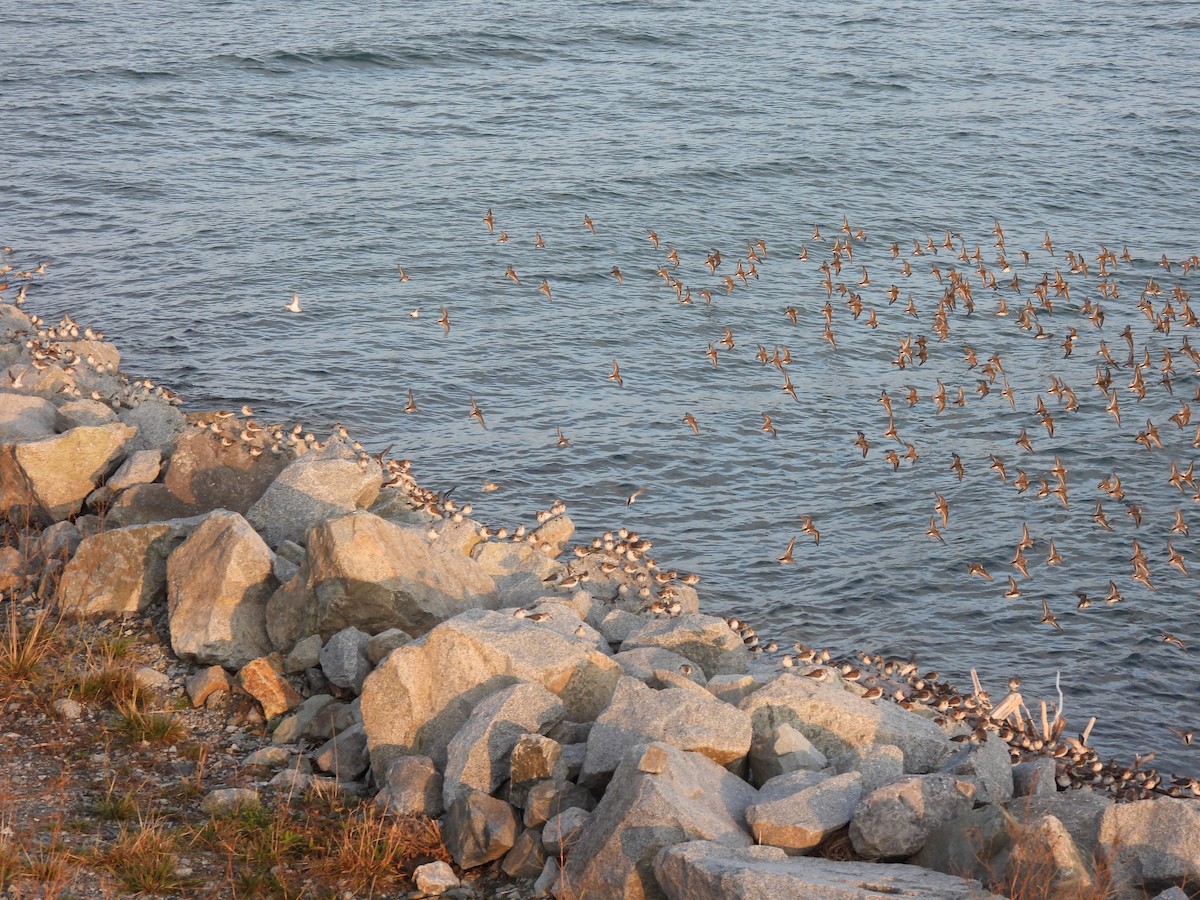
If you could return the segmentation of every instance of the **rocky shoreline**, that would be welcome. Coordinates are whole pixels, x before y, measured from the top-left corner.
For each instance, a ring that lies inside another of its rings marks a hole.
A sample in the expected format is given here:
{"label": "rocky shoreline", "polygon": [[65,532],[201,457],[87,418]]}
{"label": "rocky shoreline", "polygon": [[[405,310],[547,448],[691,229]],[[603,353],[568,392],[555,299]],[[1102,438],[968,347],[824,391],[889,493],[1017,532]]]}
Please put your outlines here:
{"label": "rocky shoreline", "polygon": [[[436,818],[457,869],[436,862],[416,872],[420,893],[457,890],[461,872],[491,864],[532,897],[908,897],[1200,896],[1200,781],[1165,776],[1144,763],[1105,762],[1057,716],[1030,714],[1016,688],[994,704],[979,684],[966,694],[907,662],[873,657],[843,661],[802,645],[783,655],[744,623],[701,613],[695,577],[666,569],[650,557],[651,541],[621,529],[573,546],[573,526],[561,502],[514,529],[488,527],[469,508],[417,484],[408,462],[370,454],[341,429],[324,441],[299,426],[256,423],[250,411],[185,414],[171,390],[122,375],[116,346],[68,318],[52,325],[3,302],[0,317],[0,515],[8,524],[0,551],[0,591],[12,604],[35,597],[72,617],[157,619],[176,658],[188,666],[187,692],[194,707],[219,705],[232,695],[254,698],[282,765],[270,784],[296,791],[331,782],[367,793],[390,815]],[[248,788],[212,800],[216,806],[253,801]]]}

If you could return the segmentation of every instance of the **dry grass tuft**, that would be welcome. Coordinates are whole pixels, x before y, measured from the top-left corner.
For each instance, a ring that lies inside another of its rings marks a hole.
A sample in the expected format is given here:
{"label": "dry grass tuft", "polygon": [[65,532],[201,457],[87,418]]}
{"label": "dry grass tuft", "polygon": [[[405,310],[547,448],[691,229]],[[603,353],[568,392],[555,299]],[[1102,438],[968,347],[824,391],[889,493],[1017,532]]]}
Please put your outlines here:
{"label": "dry grass tuft", "polygon": [[30,684],[37,680],[43,673],[44,666],[57,647],[57,621],[51,623],[49,610],[39,610],[29,617],[23,617],[18,602],[10,601],[0,637],[0,682],[7,682],[11,691]]}
{"label": "dry grass tuft", "polygon": [[192,881],[178,873],[178,839],[163,822],[154,819],[123,825],[115,842],[97,856],[95,863],[111,872],[115,879],[127,890],[134,893],[158,894],[180,890],[191,886]]}
{"label": "dry grass tuft", "polygon": [[144,709],[144,703],[135,698],[118,701],[116,705],[116,718],[115,727],[119,733],[132,742],[164,743],[168,744],[183,740],[187,735],[187,730],[176,716],[169,713]]}

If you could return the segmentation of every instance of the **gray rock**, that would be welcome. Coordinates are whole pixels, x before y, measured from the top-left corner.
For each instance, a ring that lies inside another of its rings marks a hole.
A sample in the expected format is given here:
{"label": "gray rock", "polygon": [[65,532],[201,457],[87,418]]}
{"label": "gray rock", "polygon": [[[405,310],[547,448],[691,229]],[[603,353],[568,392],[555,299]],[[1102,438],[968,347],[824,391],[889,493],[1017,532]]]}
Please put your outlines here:
{"label": "gray rock", "polygon": [[765,734],[782,724],[789,724],[805,735],[822,753],[831,758],[848,750],[865,748],[873,744],[894,744],[904,752],[906,772],[927,774],[952,754],[954,746],[943,731],[929,720],[890,702],[876,703],[863,699],[835,684],[786,673],[742,701],[739,708],[751,714],[755,735]]}
{"label": "gray rock", "polygon": [[1042,756],[1023,760],[1012,767],[1013,793],[1015,797],[1026,797],[1036,795],[1051,795],[1057,793],[1056,778],[1056,762],[1052,757]]}
{"label": "gray rock", "polygon": [[536,878],[544,868],[547,855],[539,832],[535,829],[527,829],[520,833],[512,847],[505,856],[501,864],[501,869],[509,878],[520,879],[529,879]]}
{"label": "gray rock", "polygon": [[257,790],[245,788],[227,788],[210,791],[201,801],[200,806],[203,811],[215,816],[220,815],[231,815],[242,809],[257,807],[261,805]]}
{"label": "gray rock", "polygon": [[444,803],[448,809],[455,798],[466,792],[475,790],[490,794],[510,775],[511,755],[520,738],[527,734],[540,732],[563,717],[564,706],[557,696],[538,683],[522,682],[502,689],[481,701],[447,747],[447,760],[444,770]]}
{"label": "gray rock", "polygon": [[788,857],[783,851],[772,847],[733,848],[707,841],[692,841],[663,848],[654,860],[654,870],[662,895],[673,900],[761,900],[765,898],[802,898],[806,900],[874,900],[885,895],[930,900],[975,900],[995,896],[985,892],[978,883],[908,865],[834,861],[811,857]]}
{"label": "gray rock", "polygon": [[173,441],[187,429],[186,418],[180,410],[164,400],[153,398],[144,401],[131,408],[120,412],[119,419],[124,423],[137,428],[137,434],[129,446],[132,451],[149,450],[164,452],[171,447]]}
{"label": "gray rock", "polygon": [[160,450],[138,450],[131,453],[105,484],[113,493],[121,491],[138,484],[147,484],[155,481],[160,471],[162,460]]}
{"label": "gray rock", "polygon": [[289,751],[281,747],[267,746],[259,749],[247,755],[241,764],[246,767],[278,768],[287,764],[290,756]]}
{"label": "gray rock", "polygon": [[1093,888],[1093,877],[1068,832],[1061,822],[1053,816],[1044,816],[1029,823],[1021,828],[1012,846],[1005,870],[1005,883],[1019,890],[1034,885],[1049,889],[1050,896],[1079,896]]}
{"label": "gray rock", "polygon": [[572,520],[565,514],[560,514],[549,519],[530,532],[528,543],[552,558],[561,555],[574,532],[574,526]]}
{"label": "gray rock", "polygon": [[174,496],[164,484],[159,483],[133,484],[119,493],[109,502],[105,522],[108,527],[125,527],[130,525],[151,523],[193,516],[197,511],[197,507],[184,503]]}
{"label": "gray rock", "polygon": [[323,642],[319,634],[312,634],[296,643],[285,658],[283,667],[285,674],[297,674],[319,665]]}
{"label": "gray rock", "polygon": [[594,796],[584,788],[555,779],[537,783],[527,793],[525,804],[524,824],[528,827],[533,827],[544,823],[555,816],[571,808],[577,808],[589,811],[596,809],[597,802]]}
{"label": "gray rock", "polygon": [[1099,840],[1101,820],[1108,809],[1113,806],[1113,799],[1085,788],[1064,793],[1041,794],[1015,799],[1004,804],[1006,810],[1020,821],[1028,821],[1044,815],[1052,815],[1064,824],[1085,859],[1092,859],[1100,850]]}
{"label": "gray rock", "polygon": [[688,840],[711,840],[734,847],[749,847],[754,841],[744,829],[745,810],[757,795],[753,788],[701,754],[682,751],[662,742],[633,747],[618,767],[601,802],[583,828],[563,870],[563,882],[582,896],[637,898],[663,896],[653,873],[654,858],[662,847]]}
{"label": "gray rock", "polygon": [[645,624],[647,618],[636,613],[621,609],[610,609],[600,605],[595,605],[596,614],[588,615],[588,621],[610,644],[621,644]]}
{"label": "gray rock", "polygon": [[879,788],[861,799],[850,823],[849,836],[856,853],[866,859],[901,859],[915,854],[924,846],[930,835],[945,823],[969,811],[973,807],[975,789],[973,784],[947,775],[934,774],[910,777]]}
{"label": "gray rock", "polygon": [[57,606],[65,612],[76,615],[128,615],[144,612],[153,604],[167,598],[167,559],[199,523],[198,518],[132,526],[100,532],[83,540],[62,573],[56,595]]}
{"label": "gray rock", "polygon": [[629,747],[635,744],[663,741],[682,750],[697,751],[722,766],[734,765],[748,754],[751,741],[750,719],[746,714],[717,700],[700,696],[678,689],[655,691],[634,678],[621,676],[610,704],[597,718],[589,737],[580,781],[588,786],[601,786],[624,757]]}
{"label": "gray rock", "polygon": [[578,807],[571,807],[547,820],[542,831],[542,841],[548,854],[561,858],[566,855],[591,816],[591,812]]}
{"label": "gray rock", "polygon": [[939,768],[941,772],[972,781],[976,786],[976,802],[1003,803],[1013,798],[1014,788],[1011,757],[1006,742],[993,738],[978,744],[969,744],[958,751]]}
{"label": "gray rock", "polygon": [[210,514],[169,557],[167,567],[169,628],[173,651],[185,660],[239,668],[251,660],[271,653],[265,625],[265,604],[274,586],[271,571],[272,553],[261,538],[239,514],[222,510]]}
{"label": "gray rock", "polygon": [[644,647],[632,650],[625,650],[614,655],[614,660],[621,664],[627,674],[649,685],[654,679],[655,670],[667,670],[682,674],[697,684],[702,686],[707,683],[703,673],[699,666],[673,652],[657,647]]}
{"label": "gray rock", "polygon": [[354,724],[321,746],[313,756],[313,763],[319,770],[333,775],[340,781],[355,781],[367,770],[370,761],[367,753],[365,732],[361,724]]}
{"label": "gray rock", "polygon": [[343,442],[332,441],[320,450],[306,453],[288,464],[245,515],[272,547],[285,540],[303,543],[310,528],[319,523],[371,505],[378,494],[382,481],[382,469],[373,459],[363,464],[354,450]]}
{"label": "gray rock", "polygon": [[549,897],[553,893],[559,893],[558,889],[560,884],[561,871],[556,858],[548,858],[542,871],[533,885],[533,898]]}
{"label": "gray rock", "polygon": [[546,593],[545,581],[563,568],[556,561],[527,543],[487,540],[475,544],[469,552],[481,571],[495,582],[497,593],[505,598],[504,606],[525,605]]}
{"label": "gray rock", "polygon": [[67,521],[55,523],[41,531],[37,553],[41,560],[60,560],[65,563],[75,554],[83,538],[74,522]]}
{"label": "gray rock", "polygon": [[367,645],[367,657],[372,667],[378,664],[393,650],[410,643],[412,639],[409,634],[398,628],[390,628],[371,637]]}
{"label": "gray rock", "polygon": [[459,886],[460,881],[448,864],[441,861],[436,861],[417,867],[413,873],[413,880],[418,890],[427,895],[436,896]]}
{"label": "gray rock", "polygon": [[466,870],[504,856],[514,845],[518,831],[518,819],[512,807],[507,803],[480,792],[470,792],[459,797],[447,810],[442,820],[442,832],[446,846],[458,866]]}
{"label": "gray rock", "polygon": [[1100,820],[1099,842],[1109,861],[1114,880],[1119,885],[1130,885],[1151,895],[1175,885],[1193,885],[1200,881],[1200,802],[1190,799],[1162,798],[1110,805],[1105,811]]}
{"label": "gray rock", "polygon": [[73,722],[77,721],[82,717],[83,711],[82,705],[78,702],[69,698],[61,698],[54,701],[53,708],[56,715],[62,720],[68,722]]}
{"label": "gray rock", "polygon": [[774,674],[767,680],[748,674],[731,674],[715,676],[708,681],[707,688],[716,698],[736,707],[748,696],[774,680]]}
{"label": "gray rock", "polygon": [[1181,888],[1176,885],[1154,896],[1153,900],[1189,900],[1187,893]]}
{"label": "gray rock", "polygon": [[863,796],[884,785],[904,778],[904,755],[900,748],[890,744],[874,744],[867,747],[851,749],[834,757],[832,761],[835,770],[839,773],[854,771],[862,776]]}
{"label": "gray rock", "polygon": [[360,721],[356,713],[356,704],[335,700],[326,704],[316,713],[305,727],[301,735],[303,739],[325,741],[333,737]]}
{"label": "gray rock", "polygon": [[556,777],[561,781],[565,780],[567,767],[559,765],[562,747],[559,742],[538,733],[524,733],[519,735],[511,754],[510,763],[508,801],[515,806],[524,809],[529,790],[536,784]]}
{"label": "gray rock", "polygon": [[80,512],[84,500],[107,476],[123,457],[126,445],[134,435],[134,429],[118,423],[99,426],[81,426],[64,433],[21,443],[0,446],[0,514],[18,522],[27,516],[29,520],[44,525],[70,518]]}
{"label": "gray rock", "polygon": [[320,651],[319,659],[321,668],[328,680],[334,685],[360,693],[363,682],[370,672],[372,667],[367,655],[367,646],[370,639],[369,635],[352,626],[349,626],[332,635]]}
{"label": "gray rock", "polygon": [[528,620],[484,610],[471,610],[443,623],[420,640],[391,652],[363,683],[362,709],[375,769],[382,771],[394,756],[418,753],[445,764],[447,743],[458,732],[478,702],[503,687],[525,680],[542,684],[564,703],[567,717],[576,721],[594,719],[609,703],[621,668],[589,641],[557,633]]}
{"label": "gray rock", "polygon": [[280,721],[272,734],[272,741],[276,744],[287,744],[300,740],[310,724],[321,710],[327,705],[334,701],[333,696],[326,694],[316,694],[304,700],[291,715]]}
{"label": "gray rock", "polygon": [[778,776],[764,785],[756,802],[746,809],[746,820],[759,844],[778,846],[790,855],[803,855],[815,848],[830,834],[848,824],[861,797],[861,779],[857,773],[848,773],[831,777],[801,771]]}
{"label": "gray rock", "polygon": [[652,620],[643,625],[622,644],[622,652],[645,647],[656,647],[669,650],[699,665],[708,680],[718,675],[746,673],[751,654],[739,636],[730,629],[724,620],[718,617],[695,614]]}
{"label": "gray rock", "polygon": [[432,760],[422,756],[408,756],[394,759],[385,773],[382,788],[376,798],[376,804],[382,806],[388,814],[399,816],[422,816],[435,819],[442,814],[443,777]]}
{"label": "gray rock", "polygon": [[817,771],[828,766],[828,759],[805,736],[790,725],[785,723],[765,733],[752,742],[749,754],[751,773],[751,783],[759,787],[780,775],[803,770]]}
{"label": "gray rock", "polygon": [[224,447],[219,436],[207,430],[191,429],[179,435],[175,440],[162,481],[169,493],[190,510],[192,514],[222,509],[245,515],[287,463],[287,457],[264,454],[258,457],[250,456],[243,442],[238,441],[231,447]]}
{"label": "gray rock", "polygon": [[1019,823],[1002,807],[995,804],[987,804],[948,821],[930,835],[923,848],[914,856],[908,859],[908,863],[952,875],[957,875],[990,883],[998,883],[1002,878],[1015,835],[1019,829]]}
{"label": "gray rock", "polygon": [[23,394],[0,391],[0,444],[11,444],[26,441],[36,440],[53,435],[56,430],[56,408],[52,403],[40,397]]}
{"label": "gray rock", "polygon": [[57,408],[55,419],[55,427],[61,433],[80,426],[96,426],[109,424],[118,421],[118,417],[111,407],[99,402],[88,399],[82,399],[68,402]]}

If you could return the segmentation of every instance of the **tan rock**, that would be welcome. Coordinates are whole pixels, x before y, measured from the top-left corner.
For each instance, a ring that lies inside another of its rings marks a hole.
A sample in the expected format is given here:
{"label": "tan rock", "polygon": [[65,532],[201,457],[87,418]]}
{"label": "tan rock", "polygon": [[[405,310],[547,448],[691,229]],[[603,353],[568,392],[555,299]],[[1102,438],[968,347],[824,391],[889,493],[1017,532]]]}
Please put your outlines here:
{"label": "tan rock", "polygon": [[223,446],[218,436],[206,430],[194,429],[180,435],[176,440],[163,480],[170,493],[194,512],[224,509],[246,514],[288,462],[287,458],[265,453],[256,458],[249,455],[244,443],[239,441],[230,447]]}
{"label": "tan rock", "polygon": [[282,667],[277,657],[265,656],[252,660],[239,670],[237,677],[242,688],[259,702],[267,719],[271,719],[288,711],[301,702],[302,697],[283,676]]}

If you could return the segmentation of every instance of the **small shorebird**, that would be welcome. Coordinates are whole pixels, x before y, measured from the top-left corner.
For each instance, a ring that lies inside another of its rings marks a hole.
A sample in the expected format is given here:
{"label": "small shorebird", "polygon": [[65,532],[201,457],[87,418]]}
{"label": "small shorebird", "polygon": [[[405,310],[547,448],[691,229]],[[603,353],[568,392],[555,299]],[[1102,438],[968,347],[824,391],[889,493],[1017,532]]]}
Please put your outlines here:
{"label": "small shorebird", "polygon": [[596,234],[595,228],[593,222],[590,217],[585,214],[583,217],[583,224],[592,234]]}
{"label": "small shorebird", "polygon": [[408,394],[408,400],[403,410],[407,413],[414,413],[418,411],[418,409],[412,389],[409,389]]}
{"label": "small shorebird", "polygon": [[285,306],[285,310],[295,313],[302,312],[298,292],[293,292],[291,303]]}
{"label": "small shorebird", "polygon": [[626,506],[628,507],[632,506],[641,495],[645,493],[646,489],[645,487],[640,487],[629,495],[626,501]]}
{"label": "small shorebird", "polygon": [[561,428],[556,426],[557,434],[557,446],[561,447],[565,447],[569,446],[569,441],[562,431]]}
{"label": "small shorebird", "polygon": [[494,233],[494,217],[491,209],[489,208],[483,218],[483,221],[487,227],[490,234]]}
{"label": "small shorebird", "polygon": [[774,426],[772,418],[766,413],[762,413],[763,423],[760,430],[771,435],[773,437],[777,437],[777,432]]}
{"label": "small shorebird", "polygon": [[1173,634],[1164,631],[1159,634],[1160,639],[1165,643],[1177,646],[1180,649],[1186,651],[1187,648],[1182,640]]}
{"label": "small shorebird", "polygon": [[545,295],[548,300],[553,300],[550,286],[547,280],[544,278],[538,290]]}
{"label": "small shorebird", "polygon": [[402,265],[398,264],[396,267],[401,283],[405,282],[409,280],[409,275],[404,269]]}
{"label": "small shorebird", "polygon": [[694,434],[699,434],[698,424],[695,418],[691,412],[685,412],[682,422],[692,428]]}
{"label": "small shorebird", "polygon": [[796,538],[793,536],[790,540],[785,551],[779,558],[779,562],[782,564],[794,564],[793,551]]}
{"label": "small shorebird", "polygon": [[486,429],[486,425],[483,413],[481,409],[472,396],[470,399],[471,408],[470,415],[478,420],[481,426]]}
{"label": "small shorebird", "polygon": [[623,387],[623,380],[619,369],[618,360],[613,360],[613,368],[611,373],[608,377],[608,380],[616,382],[618,386]]}
{"label": "small shorebird", "polygon": [[820,541],[820,532],[815,526],[812,518],[807,515],[799,516],[801,524],[801,531],[814,537],[814,544],[819,545]]}
{"label": "small shorebird", "polygon": [[1050,611],[1046,600],[1044,597],[1042,600],[1043,615],[1038,624],[1050,624],[1057,630],[1061,632],[1063,631],[1062,627],[1058,624],[1056,617]]}
{"label": "small shorebird", "polygon": [[443,326],[444,334],[448,334],[450,330],[450,321],[446,307],[442,306],[441,308],[441,315],[437,322],[439,324]]}

